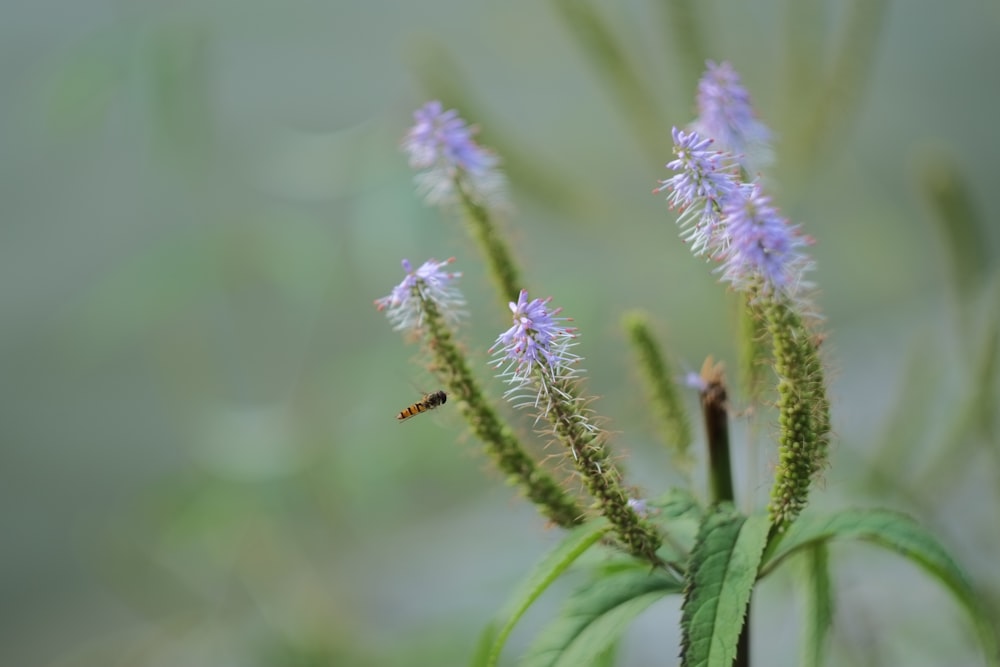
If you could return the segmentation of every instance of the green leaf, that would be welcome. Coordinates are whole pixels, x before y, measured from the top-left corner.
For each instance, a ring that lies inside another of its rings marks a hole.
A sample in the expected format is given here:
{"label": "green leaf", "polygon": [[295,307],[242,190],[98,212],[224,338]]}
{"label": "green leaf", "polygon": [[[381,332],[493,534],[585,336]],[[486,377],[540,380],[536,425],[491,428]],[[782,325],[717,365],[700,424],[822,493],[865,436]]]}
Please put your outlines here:
{"label": "green leaf", "polygon": [[595,664],[614,644],[633,620],[653,603],[669,594],[681,592],[683,583],[661,570],[640,570],[622,571],[612,576],[590,582],[572,595],[556,618],[536,640],[521,663],[521,667],[582,667]]}
{"label": "green leaf", "polygon": [[664,537],[664,543],[660,555],[670,562],[685,562],[693,546],[705,510],[699,504],[690,492],[679,488],[675,488],[661,496],[649,501],[648,505],[651,509],[650,518],[659,528]]}
{"label": "green leaf", "polygon": [[618,642],[614,642],[600,654],[595,657],[592,663],[592,667],[614,667],[617,663],[619,645]]}
{"label": "green leaf", "polygon": [[828,546],[824,543],[817,543],[807,548],[806,578],[807,582],[804,592],[807,598],[805,609],[803,653],[801,664],[807,667],[820,667],[823,663],[826,646],[826,640],[832,623],[833,611],[829,565]]}
{"label": "green leaf", "polygon": [[[515,625],[535,600],[578,558],[603,537],[610,527],[606,520],[600,519],[583,525],[570,532],[565,539],[538,564],[518,588],[500,614],[499,619],[507,619],[497,631],[498,622],[491,623],[481,634],[473,665],[491,667],[497,664],[503,647]],[[485,654],[482,649],[487,642],[491,644]]]}
{"label": "green leaf", "polygon": [[469,667],[487,667],[490,663],[492,650],[497,637],[498,631],[497,622],[491,621],[481,632],[477,640],[473,655],[469,663]]}
{"label": "green leaf", "polygon": [[819,517],[813,516],[800,517],[767,557],[760,576],[765,576],[789,556],[812,545],[834,539],[852,539],[869,541],[899,553],[924,569],[947,587],[972,616],[985,652],[992,665],[1000,665],[996,635],[967,577],[936,539],[913,519],[903,514],[885,510],[848,510],[832,515]]}
{"label": "green leaf", "polygon": [[670,519],[684,518],[700,522],[704,511],[690,491],[679,488],[673,488],[661,496],[650,501],[649,506],[657,508],[660,516]]}
{"label": "green leaf", "polygon": [[707,516],[702,525],[691,559],[688,587],[682,611],[682,667],[730,667],[736,657],[738,641],[770,526],[767,517],[762,515],[744,517],[727,510],[720,510]]}

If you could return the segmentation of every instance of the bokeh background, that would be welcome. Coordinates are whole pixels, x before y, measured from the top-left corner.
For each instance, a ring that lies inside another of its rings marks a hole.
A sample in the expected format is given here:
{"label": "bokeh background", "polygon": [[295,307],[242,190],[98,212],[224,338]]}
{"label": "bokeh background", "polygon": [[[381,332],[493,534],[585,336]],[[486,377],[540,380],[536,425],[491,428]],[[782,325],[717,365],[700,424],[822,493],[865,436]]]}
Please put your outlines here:
{"label": "bokeh background", "polygon": [[[508,319],[459,220],[419,203],[399,142],[414,108],[434,97],[461,111],[506,161],[514,210],[504,221],[534,295],[551,295],[577,323],[597,411],[608,417],[635,483],[655,494],[678,480],[656,438],[618,321],[626,309],[646,308],[679,368],[695,369],[711,353],[736,370],[733,300],[681,243],[663,197],[649,195],[669,158],[669,131],[693,118],[694,86],[705,58],[732,61],[779,140],[768,184],[785,213],[814,235],[837,437],[816,509],[881,505],[909,512],[931,527],[967,569],[995,617],[1000,605],[1000,446],[998,440],[997,157],[1000,153],[1000,5],[994,2],[655,2],[353,2],[309,0],[188,2],[49,0],[7,3],[1,23],[0,334],[0,665],[422,666],[466,664],[477,635],[523,572],[559,538],[488,467],[455,413],[445,408],[399,427],[393,414],[434,386],[371,302],[401,279],[400,259],[456,256],[473,317],[464,340],[477,364]],[[871,548],[834,547],[837,604],[830,665],[981,665],[970,623],[942,589],[907,563]],[[763,664],[795,664],[799,612],[792,570],[765,581],[755,599],[754,657]],[[664,602],[644,615],[621,649],[621,665],[676,664],[678,605]],[[745,422],[736,417],[738,485],[744,508],[764,507],[774,452],[765,439],[747,444]],[[512,638],[509,665],[566,590],[547,593]]]}

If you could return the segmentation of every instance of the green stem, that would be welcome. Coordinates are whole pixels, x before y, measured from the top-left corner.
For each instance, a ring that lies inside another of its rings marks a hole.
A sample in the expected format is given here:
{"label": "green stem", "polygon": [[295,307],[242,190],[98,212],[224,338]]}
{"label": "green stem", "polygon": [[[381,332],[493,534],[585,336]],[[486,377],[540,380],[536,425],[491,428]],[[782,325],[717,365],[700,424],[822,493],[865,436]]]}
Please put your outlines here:
{"label": "green stem", "polygon": [[460,180],[456,180],[456,186],[465,214],[465,219],[471,234],[480,247],[481,252],[487,259],[490,272],[497,287],[504,305],[513,301],[517,301],[520,291],[523,287],[518,270],[508,247],[501,236],[487,208],[473,199],[462,186]]}
{"label": "green stem", "polygon": [[622,474],[609,455],[606,445],[606,433],[594,427],[586,411],[580,407],[581,403],[576,387],[571,380],[552,380],[539,374],[538,380],[552,398],[546,411],[546,417],[552,425],[556,437],[568,450],[587,490],[597,501],[603,514],[611,523],[624,546],[632,555],[646,560],[657,567],[666,565],[656,553],[662,542],[655,529],[629,505],[629,497],[621,483]]}

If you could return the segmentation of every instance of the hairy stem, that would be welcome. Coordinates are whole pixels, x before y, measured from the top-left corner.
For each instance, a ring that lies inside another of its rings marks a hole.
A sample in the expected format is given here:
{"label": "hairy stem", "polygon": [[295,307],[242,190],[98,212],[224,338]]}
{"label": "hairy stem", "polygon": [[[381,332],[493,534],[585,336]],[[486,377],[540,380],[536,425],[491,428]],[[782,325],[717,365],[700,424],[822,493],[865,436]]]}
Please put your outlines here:
{"label": "hairy stem", "polygon": [[507,475],[508,483],[519,487],[547,518],[566,529],[583,523],[586,513],[557,482],[528,455],[509,425],[503,422],[489,404],[470,370],[465,358],[456,345],[452,334],[432,301],[423,299],[427,330],[427,342],[434,359],[434,371],[456,400],[457,405],[476,436],[483,442],[487,454],[499,469]]}

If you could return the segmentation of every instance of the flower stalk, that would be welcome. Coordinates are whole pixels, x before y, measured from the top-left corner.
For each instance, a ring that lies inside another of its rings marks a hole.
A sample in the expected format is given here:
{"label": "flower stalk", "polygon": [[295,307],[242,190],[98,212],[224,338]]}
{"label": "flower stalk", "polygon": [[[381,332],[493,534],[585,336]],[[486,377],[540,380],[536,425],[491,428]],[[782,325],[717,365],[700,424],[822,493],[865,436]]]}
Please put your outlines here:
{"label": "flower stalk", "polygon": [[427,203],[447,207],[458,205],[463,211],[467,229],[487,260],[489,270],[504,303],[515,300],[522,284],[510,250],[498,230],[493,213],[505,205],[505,177],[499,167],[499,158],[492,152],[478,144],[474,138],[476,129],[468,126],[455,110],[445,110],[439,101],[431,101],[414,113],[414,121],[401,146],[410,156],[410,165],[418,170],[416,182]]}
{"label": "flower stalk", "polygon": [[778,376],[779,456],[768,510],[776,530],[783,531],[798,515],[807,503],[811,483],[826,463],[830,430],[829,401],[826,393],[823,367],[818,351],[818,340],[806,326],[798,312],[786,301],[770,299],[761,304],[771,338],[775,370]]}
{"label": "flower stalk", "polygon": [[[815,266],[804,250],[813,240],[780,215],[760,183],[743,181],[751,166],[746,154],[766,155],[771,132],[754,116],[748,95],[731,65],[711,63],[698,88],[699,116],[688,133],[674,127],[675,159],[666,165],[675,173],[655,191],[669,190],[669,204],[679,212],[678,223],[684,240],[692,243],[692,252],[720,263],[715,272],[745,299],[743,338],[746,377],[751,400],[759,398],[758,362],[768,358],[761,343],[770,340],[770,362],[778,378],[779,456],[769,510],[775,533],[784,530],[798,515],[807,502],[810,485],[826,460],[830,423],[822,361],[818,354],[816,339],[805,322],[816,320],[811,284],[806,276]],[[716,141],[725,151],[712,148]]]}
{"label": "flower stalk", "polygon": [[488,269],[502,300],[508,302],[516,299],[522,283],[519,276],[519,271],[513,259],[509,248],[498,230],[488,208],[477,202],[458,183],[456,187],[465,214],[464,218],[470,234],[479,246],[481,252],[487,259]]}
{"label": "flower stalk", "polygon": [[409,274],[390,295],[375,302],[381,311],[387,309],[390,320],[406,323],[406,329],[421,338],[433,360],[431,370],[445,387],[475,435],[483,444],[487,455],[506,476],[508,484],[515,486],[552,522],[565,528],[572,528],[585,520],[585,511],[525,450],[509,425],[503,422],[489,403],[472,373],[465,357],[456,343],[453,331],[458,295],[457,291],[451,284],[460,274],[446,273],[441,270],[448,263],[431,260],[415,271],[410,270],[408,261],[403,263]]}
{"label": "flower stalk", "polygon": [[637,511],[623,485],[623,474],[611,458],[607,445],[607,434],[596,425],[579,392],[579,357],[569,350],[575,343],[575,330],[562,325],[566,318],[557,317],[561,310],[548,308],[549,299],[529,300],[527,290],[522,290],[517,301],[509,304],[513,315],[513,326],[499,336],[493,349],[497,356],[497,367],[507,365],[501,375],[511,386],[505,396],[519,407],[531,407],[537,411],[537,420],[547,419],[554,439],[562,445],[584,486],[597,503],[601,512],[611,523],[622,545],[628,552],[657,566],[665,564],[656,553],[662,542],[658,533]]}
{"label": "flower stalk", "polygon": [[592,427],[585,410],[580,409],[580,401],[572,398],[576,388],[566,383],[556,389],[557,399],[552,402],[548,417],[556,437],[572,455],[573,463],[587,491],[598,503],[601,512],[614,527],[618,537],[632,555],[649,561],[655,565],[663,565],[656,553],[661,544],[661,539],[651,525],[641,516],[622,484],[622,473],[608,453],[606,432]]}

